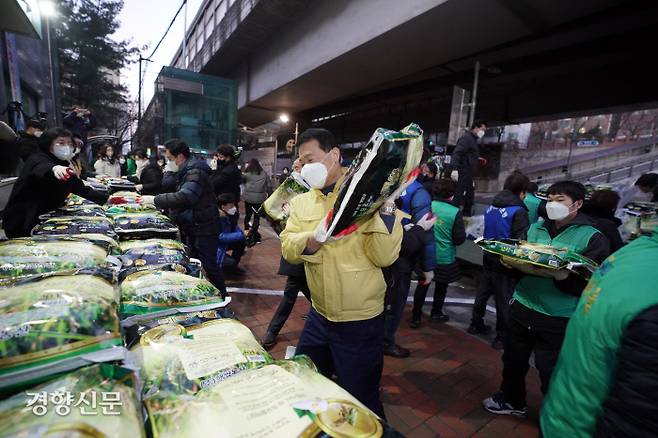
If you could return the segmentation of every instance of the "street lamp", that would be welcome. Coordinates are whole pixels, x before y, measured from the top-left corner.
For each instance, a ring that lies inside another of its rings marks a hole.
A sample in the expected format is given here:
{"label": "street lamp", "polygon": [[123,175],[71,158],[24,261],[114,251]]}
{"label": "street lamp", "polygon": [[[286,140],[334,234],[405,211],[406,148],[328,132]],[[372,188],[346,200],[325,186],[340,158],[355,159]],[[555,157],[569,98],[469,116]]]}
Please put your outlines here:
{"label": "street lamp", "polygon": [[290,120],[288,115],[284,113],[283,113],[279,116],[279,120],[284,124],[289,122],[289,120]]}
{"label": "street lamp", "polygon": [[52,54],[51,32],[50,19],[52,17],[56,17],[57,13],[56,7],[53,1],[45,0],[40,0],[38,4],[39,6],[40,14],[46,18],[46,26],[47,38],[48,54],[51,89],[52,113],[55,124],[58,124],[58,111],[56,107],[56,103],[54,79],[54,72]]}

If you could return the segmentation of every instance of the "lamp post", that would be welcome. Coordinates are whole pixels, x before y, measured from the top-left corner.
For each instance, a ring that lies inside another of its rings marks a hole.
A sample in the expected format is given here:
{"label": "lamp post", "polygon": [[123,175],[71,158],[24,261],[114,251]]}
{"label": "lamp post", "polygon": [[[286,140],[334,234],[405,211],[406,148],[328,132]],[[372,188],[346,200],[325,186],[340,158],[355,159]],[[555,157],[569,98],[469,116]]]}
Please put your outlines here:
{"label": "lamp post", "polygon": [[53,117],[55,124],[58,124],[58,112],[56,106],[56,102],[54,78],[54,73],[52,53],[51,31],[50,18],[57,15],[55,4],[51,1],[41,0],[39,3],[40,14],[46,18],[46,29],[47,39],[48,57],[49,65],[50,87],[52,107]]}

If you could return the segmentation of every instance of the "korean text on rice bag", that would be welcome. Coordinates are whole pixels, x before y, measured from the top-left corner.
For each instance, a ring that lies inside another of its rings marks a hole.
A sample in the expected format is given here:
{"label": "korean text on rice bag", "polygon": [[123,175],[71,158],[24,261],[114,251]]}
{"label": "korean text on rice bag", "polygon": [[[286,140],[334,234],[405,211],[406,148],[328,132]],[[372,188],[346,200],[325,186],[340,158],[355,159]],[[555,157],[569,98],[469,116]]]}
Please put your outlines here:
{"label": "korean text on rice bag", "polygon": [[81,234],[102,234],[114,239],[117,237],[114,229],[112,220],[104,217],[81,217],[73,216],[69,217],[61,217],[48,219],[33,228],[32,235],[53,234],[64,234],[68,235]]}
{"label": "korean text on rice bag", "polygon": [[147,212],[143,213],[127,213],[114,215],[115,232],[124,239],[131,238],[146,238],[151,237],[174,238],[177,236],[178,229],[168,217],[158,212]]}

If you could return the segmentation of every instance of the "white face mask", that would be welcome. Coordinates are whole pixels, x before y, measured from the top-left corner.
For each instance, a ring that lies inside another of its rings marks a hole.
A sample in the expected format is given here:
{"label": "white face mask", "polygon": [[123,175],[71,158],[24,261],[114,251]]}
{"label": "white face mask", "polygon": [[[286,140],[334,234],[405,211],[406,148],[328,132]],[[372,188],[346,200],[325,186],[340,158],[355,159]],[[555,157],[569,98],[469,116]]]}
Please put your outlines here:
{"label": "white face mask", "polygon": [[570,206],[567,206],[559,202],[551,201],[546,203],[546,209],[548,218],[552,220],[562,220],[569,216],[570,212]]}
{"label": "white face mask", "polygon": [[232,216],[236,214],[237,213],[237,209],[236,207],[232,207],[227,211],[225,212],[229,215]]}
{"label": "white face mask", "polygon": [[124,158],[120,158],[119,161],[119,163],[123,165],[124,163],[125,165],[126,160]]}
{"label": "white face mask", "polygon": [[171,160],[167,158],[167,164],[170,170],[177,172],[179,169],[179,167],[175,160]]}
{"label": "white face mask", "polygon": [[34,131],[33,136],[38,138],[41,137],[42,133],[42,131]]}
{"label": "white face mask", "polygon": [[302,167],[301,174],[302,178],[306,181],[309,186],[314,189],[321,189],[325,187],[326,181],[328,174],[329,169],[323,163],[326,158],[329,154],[319,162],[306,164]]}
{"label": "white face mask", "polygon": [[74,153],[74,149],[70,146],[66,145],[53,145],[53,155],[57,158],[64,161],[69,160],[73,157]]}
{"label": "white face mask", "polygon": [[216,170],[218,165],[216,157],[210,161],[209,166],[211,169],[212,170]]}
{"label": "white face mask", "polygon": [[485,131],[483,130],[479,130],[477,134],[477,137],[481,139],[482,138],[484,137],[485,133]]}

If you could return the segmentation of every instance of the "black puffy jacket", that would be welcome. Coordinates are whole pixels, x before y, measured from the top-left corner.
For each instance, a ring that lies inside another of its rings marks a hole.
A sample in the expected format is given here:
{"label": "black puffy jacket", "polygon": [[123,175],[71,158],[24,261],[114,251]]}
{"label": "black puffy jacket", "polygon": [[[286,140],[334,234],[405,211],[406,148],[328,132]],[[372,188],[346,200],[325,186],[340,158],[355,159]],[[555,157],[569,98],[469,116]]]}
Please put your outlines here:
{"label": "black puffy jacket", "polygon": [[216,196],[226,193],[231,193],[238,202],[240,198],[240,187],[242,180],[242,175],[236,164],[232,161],[225,164],[220,164],[217,170],[211,176],[212,183]]}
{"label": "black puffy jacket", "polygon": [[176,192],[157,195],[154,202],[158,208],[169,209],[171,216],[176,222],[182,233],[188,236],[194,236],[217,235],[219,231],[218,226],[218,210],[212,185],[210,179],[210,169],[205,160],[190,157],[180,168],[176,175],[177,181]]}

